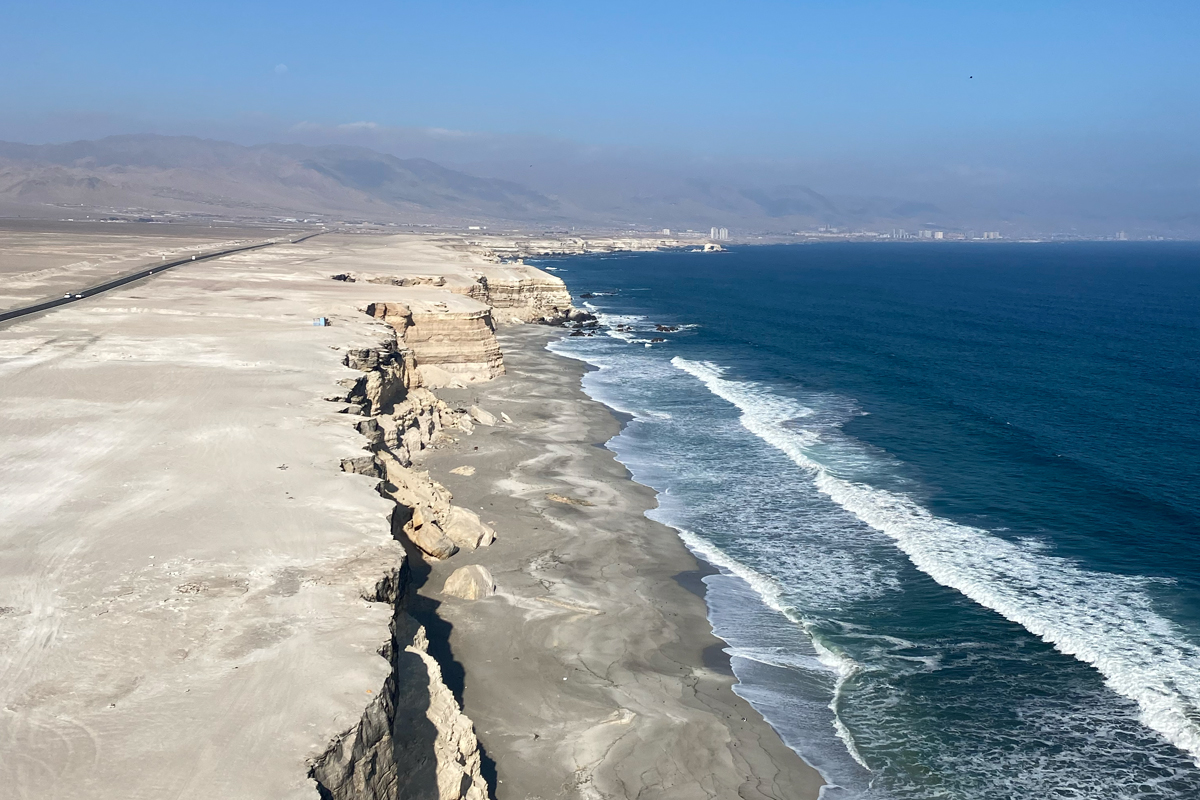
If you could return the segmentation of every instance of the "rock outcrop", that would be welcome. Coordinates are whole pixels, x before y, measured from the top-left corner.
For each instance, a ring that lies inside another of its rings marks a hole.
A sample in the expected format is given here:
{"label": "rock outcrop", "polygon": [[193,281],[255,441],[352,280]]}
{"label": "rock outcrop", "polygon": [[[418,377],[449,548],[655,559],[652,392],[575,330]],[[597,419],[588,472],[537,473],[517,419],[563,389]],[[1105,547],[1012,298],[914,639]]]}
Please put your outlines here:
{"label": "rock outcrop", "polygon": [[[393,609],[392,638],[380,651],[393,667],[383,686],[367,705],[358,724],[335,740],[309,769],[322,797],[332,800],[394,800],[399,797],[436,798],[440,800],[488,800],[488,786],[481,773],[481,756],[473,727],[442,678],[440,664],[429,654],[425,632],[406,612],[409,566],[402,560],[401,567],[390,570],[363,599],[390,604]],[[348,350],[342,364],[363,374],[340,381],[342,392],[325,399],[342,404],[366,442],[367,453],[342,459],[342,470],[381,479],[380,492],[397,503],[392,513],[392,533],[432,558],[448,558],[462,547],[473,548],[491,543],[495,533],[472,512],[450,505],[451,494],[426,473],[412,469],[414,455],[433,444],[447,427],[471,426],[469,414],[451,409],[423,385],[414,349],[400,346],[399,336],[409,329],[410,311],[400,304],[375,304],[371,314],[390,323],[398,335],[382,339],[373,346]],[[482,578],[474,592],[484,592]]]}
{"label": "rock outcrop", "polygon": [[[496,317],[505,322],[585,323],[592,316],[574,307],[561,279],[520,264],[481,267],[449,275],[404,274],[395,276],[346,273],[332,276],[341,282],[406,287],[402,299],[366,305],[365,312],[391,328],[372,345],[347,350],[342,364],[360,373],[339,382],[341,392],[325,399],[340,403],[366,442],[363,454],[342,458],[342,470],[379,480],[379,493],[395,502],[391,518],[393,536],[426,558],[443,559],[492,544],[496,532],[473,511],[452,505],[452,494],[428,474],[413,467],[418,455],[451,429],[470,433],[475,425],[496,426],[501,420],[483,408],[452,409],[429,389],[492,379],[504,373],[503,358],[495,335]],[[409,572],[407,564],[387,575],[365,599],[393,605],[392,638],[381,651],[393,668],[380,692],[369,702],[358,725],[340,736],[310,768],[322,796],[334,800],[378,800],[408,797],[447,800],[487,800],[489,790],[481,774],[481,756],[472,725],[441,678],[441,667],[429,653],[425,632],[405,611]],[[457,570],[445,581],[444,594],[477,601],[495,593],[495,582],[486,567],[471,565]]]}
{"label": "rock outcrop", "polygon": [[412,325],[412,313],[409,307],[401,303],[393,303],[381,302],[369,304],[365,309],[367,314],[388,324],[395,330],[398,338],[402,341],[408,327]]}
{"label": "rock outcrop", "polygon": [[468,410],[468,414],[473,421],[478,424],[490,427],[497,425],[499,422],[495,416],[477,406],[472,405]]}
{"label": "rock outcrop", "polygon": [[[400,772],[395,798],[436,798],[440,800],[489,800],[488,786],[481,773],[481,753],[471,720],[464,715],[455,697],[442,678],[441,666],[428,652],[428,644],[424,628],[418,626],[400,661],[413,666],[404,672],[413,678],[399,687],[396,727],[405,729],[394,737],[398,762],[403,765],[414,765],[418,768]],[[427,725],[436,731],[431,748],[426,736],[409,734]]]}
{"label": "rock outcrop", "polygon": [[398,337],[411,352],[423,384],[432,388],[461,385],[497,377],[504,372],[502,353],[495,337],[495,327],[490,306],[467,298],[439,292],[410,305],[395,303],[375,303],[367,306],[367,313],[391,325]]}
{"label": "rock outcrop", "polygon": [[399,798],[428,798],[432,800],[487,800],[490,794],[481,770],[481,753],[471,720],[462,713],[460,706],[443,679],[440,665],[429,653],[426,632],[403,609],[403,585],[397,585],[396,618],[393,624],[394,635],[382,654],[392,663],[392,671],[378,695],[369,703],[358,725],[338,739],[311,765],[310,775],[317,784],[320,797],[329,800],[395,800]]}
{"label": "rock outcrop", "polygon": [[389,451],[382,449],[375,454],[386,479],[380,490],[398,504],[393,516],[393,532],[401,535],[425,554],[439,560],[449,558],[461,548],[470,550],[489,545],[495,540],[495,533],[488,525],[484,524],[474,512],[452,505],[450,492],[426,473],[407,468]]}
{"label": "rock outcrop", "polygon": [[443,560],[451,557],[459,551],[459,547],[441,528],[436,520],[429,519],[418,509],[414,509],[411,517],[399,529],[398,538],[404,538],[426,555],[438,560]]}
{"label": "rock outcrop", "polygon": [[572,308],[571,297],[562,280],[541,270],[522,264],[480,270],[476,277],[476,281],[468,290],[469,296],[497,309],[496,316],[506,322],[536,322],[553,323],[563,321]]}
{"label": "rock outcrop", "polygon": [[[395,799],[400,769],[395,757],[393,728],[396,717],[398,674],[393,654],[397,651],[396,626],[393,620],[393,637],[381,654],[392,660],[392,671],[381,690],[368,704],[358,725],[338,738],[310,767],[310,776],[317,784],[321,797],[333,800],[389,800]],[[406,564],[391,576],[394,580],[381,582],[382,593],[364,599],[390,603],[399,615],[407,582],[408,569]]]}
{"label": "rock outcrop", "polygon": [[423,313],[414,312],[412,316],[413,323],[405,332],[404,341],[415,352],[418,368],[427,386],[446,386],[456,382],[462,384],[489,380],[503,374],[504,365],[490,308],[455,310],[436,307]]}
{"label": "rock outcrop", "polygon": [[347,366],[364,372],[360,377],[344,379],[338,383],[346,391],[344,395],[335,396],[327,399],[349,403],[348,412],[372,416],[383,413],[405,397],[410,389],[418,385],[415,360],[412,351],[397,349],[393,340],[387,340],[373,347],[350,349],[342,362]]}

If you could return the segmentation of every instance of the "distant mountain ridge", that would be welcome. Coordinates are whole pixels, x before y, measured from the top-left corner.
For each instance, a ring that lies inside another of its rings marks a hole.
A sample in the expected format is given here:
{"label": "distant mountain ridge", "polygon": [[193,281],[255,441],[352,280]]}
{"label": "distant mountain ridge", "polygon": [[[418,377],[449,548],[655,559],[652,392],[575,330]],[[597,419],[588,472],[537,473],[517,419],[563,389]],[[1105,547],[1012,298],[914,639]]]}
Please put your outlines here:
{"label": "distant mountain ridge", "polygon": [[563,180],[542,192],[512,180],[480,177],[421,158],[403,158],[352,145],[265,144],[250,146],[188,136],[124,135],[100,139],[41,145],[0,142],[0,215],[61,216],[66,213],[109,214],[146,214],[177,213],[251,218],[310,217],[424,224],[502,223],[533,225],[698,229],[719,226],[749,231],[785,232],[825,225],[886,227],[925,224],[931,216],[945,216],[933,205],[883,198],[841,198],[834,200],[803,185],[741,186],[700,176],[663,173],[647,177],[613,175],[598,183],[566,167],[557,173]]}
{"label": "distant mountain ridge", "polygon": [[258,216],[301,215],[362,216],[381,221],[427,221],[451,219],[552,220],[562,217],[561,203],[513,182],[471,176],[422,159],[402,159],[359,147],[266,144],[252,147],[191,137],[131,135],[61,144],[35,145],[0,142],[0,201],[9,206],[83,206],[97,211],[131,209]]}

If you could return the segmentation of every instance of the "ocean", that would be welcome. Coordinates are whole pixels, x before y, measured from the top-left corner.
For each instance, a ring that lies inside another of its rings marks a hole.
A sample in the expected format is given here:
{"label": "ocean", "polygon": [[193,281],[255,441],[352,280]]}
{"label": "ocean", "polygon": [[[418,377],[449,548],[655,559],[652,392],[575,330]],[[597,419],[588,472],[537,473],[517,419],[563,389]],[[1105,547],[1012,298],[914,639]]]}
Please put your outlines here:
{"label": "ocean", "polygon": [[1088,798],[1200,798],[1200,246],[1193,243],[830,244],[735,247],[725,253],[666,252],[542,259],[604,323],[597,335],[565,337],[550,349],[596,367],[583,378],[586,393],[633,418],[607,445],[638,481],[658,491],[659,506],[647,515],[676,529],[689,548],[720,571],[706,578],[710,619],[732,658],[738,689],[828,781],[827,798]]}

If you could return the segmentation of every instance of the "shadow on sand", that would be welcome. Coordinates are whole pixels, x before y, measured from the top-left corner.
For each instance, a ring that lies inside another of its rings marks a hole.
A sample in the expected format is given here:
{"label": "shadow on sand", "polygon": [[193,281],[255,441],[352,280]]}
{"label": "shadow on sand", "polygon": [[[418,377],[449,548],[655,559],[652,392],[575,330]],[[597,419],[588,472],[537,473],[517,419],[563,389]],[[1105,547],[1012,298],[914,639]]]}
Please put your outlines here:
{"label": "shadow on sand", "polygon": [[[461,709],[467,673],[462,664],[455,659],[450,641],[453,625],[439,615],[440,601],[418,594],[419,590],[427,583],[431,570],[424,558],[411,544],[401,538],[408,558],[409,579],[401,614],[405,612],[425,628],[429,653],[438,663],[441,669],[443,682],[450,689]],[[497,771],[495,762],[487,753],[483,743],[479,741],[478,748],[481,759],[481,774],[487,784],[489,796],[494,798],[497,782]],[[424,704],[414,697],[410,706],[397,705],[395,741],[400,742],[400,719],[423,714],[428,707],[427,689]],[[420,797],[427,796],[415,792],[411,795],[401,792],[401,797]],[[397,763],[402,765],[410,762],[400,759],[400,752],[397,748]],[[417,674],[424,680],[425,671],[422,663]],[[417,669],[404,664],[405,670]],[[399,676],[401,665],[397,664],[397,672]],[[414,720],[414,726],[419,728],[419,723]],[[429,796],[437,797],[435,785],[434,794]]]}

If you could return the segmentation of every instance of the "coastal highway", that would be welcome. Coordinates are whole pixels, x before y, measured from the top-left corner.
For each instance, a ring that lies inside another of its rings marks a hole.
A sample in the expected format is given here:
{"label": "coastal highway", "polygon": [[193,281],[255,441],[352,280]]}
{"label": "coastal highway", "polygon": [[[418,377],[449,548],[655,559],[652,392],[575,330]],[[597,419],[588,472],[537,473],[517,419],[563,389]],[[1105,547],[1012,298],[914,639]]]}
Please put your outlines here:
{"label": "coastal highway", "polygon": [[265,248],[280,243],[296,244],[329,231],[318,231],[303,235],[293,239],[271,239],[246,245],[199,253],[169,261],[158,262],[146,265],[132,272],[86,288],[65,294],[61,297],[46,300],[30,305],[0,312],[0,323],[48,310],[94,296],[181,265],[213,259],[236,253]]}

